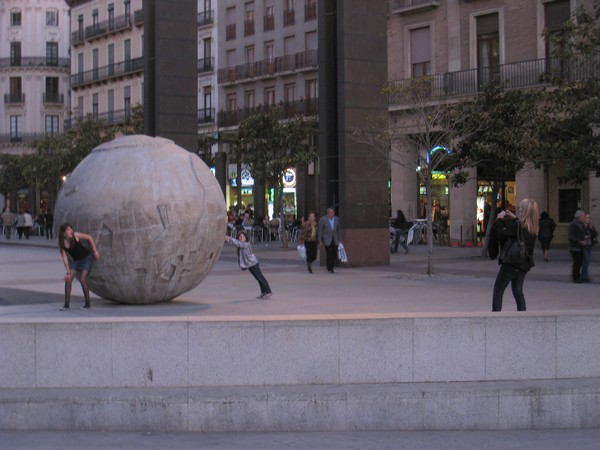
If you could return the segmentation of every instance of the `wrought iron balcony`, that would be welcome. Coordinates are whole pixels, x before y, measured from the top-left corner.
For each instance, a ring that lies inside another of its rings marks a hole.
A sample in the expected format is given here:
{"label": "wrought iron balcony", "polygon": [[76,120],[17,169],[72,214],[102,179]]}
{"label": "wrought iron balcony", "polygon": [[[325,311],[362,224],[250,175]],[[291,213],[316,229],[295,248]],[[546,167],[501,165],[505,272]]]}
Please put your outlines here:
{"label": "wrought iron balcony", "polygon": [[111,19],[86,27],[85,32],[85,38],[88,40],[92,40],[100,37],[109,34],[124,30],[131,29],[132,23],[131,15],[128,14],[115,17]]}
{"label": "wrought iron balcony", "polygon": [[201,27],[215,23],[214,22],[214,11],[212,10],[205,10],[207,11],[202,11],[198,13],[197,19],[198,27]]}
{"label": "wrought iron balcony", "polygon": [[133,74],[139,72],[143,72],[144,68],[144,59],[140,57],[106,66],[101,67],[87,71],[71,75],[70,79],[72,88],[77,88],[85,85],[94,83],[125,75]]}
{"label": "wrought iron balcony", "polygon": [[269,31],[274,30],[275,26],[275,19],[274,15],[264,15],[263,31]]}
{"label": "wrought iron balcony", "polygon": [[406,15],[418,13],[432,9],[437,7],[441,4],[439,0],[394,0],[393,7],[393,13],[402,15]]}
{"label": "wrought iron balcony", "polygon": [[[100,113],[95,114],[89,113],[88,116],[99,122],[102,122],[108,125],[116,125],[121,124],[132,118],[131,117],[132,113],[132,108],[126,108],[124,109],[116,110]],[[73,117],[64,120],[64,129],[68,130],[77,126],[77,122],[83,118],[79,118]]]}
{"label": "wrought iron balcony", "polygon": [[43,103],[48,104],[63,104],[64,102],[64,94],[55,93],[53,92],[45,92],[47,93],[43,93]]}
{"label": "wrought iron balcony", "polygon": [[283,11],[283,18],[284,26],[290,26],[295,24],[295,10],[293,9],[288,9]]}
{"label": "wrought iron balcony", "polygon": [[198,110],[198,124],[205,124],[214,123],[215,119],[214,108],[203,108]]}
{"label": "wrought iron balcony", "polygon": [[239,125],[241,121],[255,114],[269,113],[274,112],[277,118],[281,120],[299,115],[307,117],[318,115],[318,98],[314,99],[308,99],[292,102],[282,102],[277,105],[261,105],[257,107],[251,108],[238,109],[234,111],[222,111],[217,114],[217,125],[220,127],[231,127]]}
{"label": "wrought iron balcony", "polygon": [[317,50],[311,50],[290,55],[286,55],[268,60],[263,60],[252,63],[224,68],[218,70],[218,83],[223,84],[234,83],[248,79],[273,77],[280,73],[296,71],[306,69],[315,69],[318,65],[318,54]]}
{"label": "wrought iron balcony", "polygon": [[43,56],[38,57],[0,58],[0,67],[33,67],[37,66],[48,67],[53,67],[70,68],[70,62],[69,58],[50,58]]}
{"label": "wrought iron balcony", "polygon": [[315,20],[317,17],[317,6],[316,2],[309,3],[308,0],[305,6],[305,21]]}
{"label": "wrought iron balcony", "polygon": [[25,94],[21,92],[15,93],[17,92],[13,92],[13,93],[4,94],[4,103],[7,104],[21,104],[25,103]]}
{"label": "wrought iron balcony", "polygon": [[214,70],[214,57],[205,57],[207,58],[203,58],[199,59],[197,64],[198,70],[199,73],[210,72]]}
{"label": "wrought iron balcony", "polygon": [[10,133],[0,133],[0,145],[6,146],[6,145],[18,143],[25,144],[30,144],[34,142],[45,138],[48,135],[45,133],[16,133],[18,134]]}
{"label": "wrought iron balcony", "polygon": [[135,26],[139,26],[143,25],[144,21],[144,18],[143,9],[139,9],[139,10],[134,11],[134,24]]}
{"label": "wrought iron balcony", "polygon": [[79,30],[71,33],[71,45],[74,46],[82,45],[85,41],[85,34],[83,30]]}
{"label": "wrought iron balcony", "polygon": [[[429,80],[431,97],[436,99],[457,96],[477,94],[485,84],[494,81],[506,83],[507,88],[523,88],[547,85],[544,75],[559,75],[568,80],[578,80],[588,77],[598,70],[600,58],[594,60],[569,62],[555,58],[523,61],[490,67],[471,69],[460,71],[429,75],[425,78]],[[390,106],[401,106],[407,104],[410,100],[399,95],[389,98]],[[408,84],[414,79],[410,78],[391,82],[392,85],[399,85]]]}

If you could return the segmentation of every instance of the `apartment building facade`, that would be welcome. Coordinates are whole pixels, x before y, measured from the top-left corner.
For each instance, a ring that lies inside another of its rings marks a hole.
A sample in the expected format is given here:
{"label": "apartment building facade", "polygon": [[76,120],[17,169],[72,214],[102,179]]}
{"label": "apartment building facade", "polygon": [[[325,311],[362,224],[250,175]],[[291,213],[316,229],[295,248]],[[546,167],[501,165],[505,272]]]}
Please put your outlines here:
{"label": "apartment building facade", "polygon": [[121,123],[129,117],[133,106],[143,103],[143,19],[142,0],[119,0],[112,2],[97,0],[72,0],[68,2],[71,9],[70,19],[71,27],[71,73],[70,77],[71,93],[71,107],[76,117],[84,117],[90,114],[110,125]]}
{"label": "apartment building facade", "polygon": [[[218,37],[218,101],[217,124],[221,133],[236,129],[241,120],[255,113],[276,109],[282,119],[297,114],[312,116],[318,115],[318,62],[317,57],[318,37],[317,0],[251,0],[247,1],[219,0],[217,9],[219,18]],[[297,214],[297,204],[294,167],[287,176],[284,202],[287,215]],[[225,143],[224,148],[229,158],[227,200],[228,204],[234,205],[237,200],[231,187],[235,187],[238,167],[235,163],[234,155]],[[253,197],[252,175],[247,167],[242,167],[242,204],[254,203]]]}
{"label": "apartment building facade", "polygon": [[[45,136],[62,132],[69,105],[69,11],[65,0],[49,0],[42,2],[30,0],[5,0],[0,3],[0,90],[2,94],[2,111],[0,125],[0,153],[21,154],[33,152],[32,142]],[[34,187],[10,194],[8,201],[10,207],[16,210],[15,202],[19,199],[19,204],[35,213],[42,194]],[[0,193],[0,204],[4,206],[6,199]]]}
{"label": "apartment building facade", "polygon": [[[534,88],[543,86],[539,77],[551,63],[552,45],[543,32],[559,33],[563,24],[580,4],[592,4],[587,0],[433,0],[390,0],[388,28],[388,77],[391,82],[398,82],[420,76],[430,76],[436,93],[449,101],[468,101],[491,76],[500,76],[512,88]],[[516,205],[523,198],[534,198],[538,203],[541,211],[547,211],[557,222],[556,241],[566,243],[566,230],[575,210],[581,208],[590,211],[595,221],[600,220],[600,208],[597,201],[600,195],[600,179],[592,172],[586,182],[579,186],[562,185],[557,182],[561,168],[551,167],[546,171],[529,168],[517,174],[502,187],[503,201]],[[433,182],[433,196],[439,210],[448,214],[451,240],[465,242],[481,235],[486,201],[491,201],[489,177],[473,168],[470,181],[461,188],[453,188],[444,174],[437,174]],[[391,201],[393,210],[401,209],[412,218],[423,217],[422,200],[426,193],[412,168],[391,165]],[[400,117],[411,105],[393,101],[388,108],[392,117]]]}

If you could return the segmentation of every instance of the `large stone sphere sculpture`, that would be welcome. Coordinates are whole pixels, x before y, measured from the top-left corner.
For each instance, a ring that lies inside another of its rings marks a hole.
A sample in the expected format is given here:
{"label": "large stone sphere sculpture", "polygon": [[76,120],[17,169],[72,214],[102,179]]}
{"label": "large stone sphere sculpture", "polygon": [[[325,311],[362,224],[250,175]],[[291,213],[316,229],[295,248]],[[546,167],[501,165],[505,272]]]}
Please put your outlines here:
{"label": "large stone sphere sculpture", "polygon": [[67,178],[59,193],[55,210],[56,227],[65,222],[71,223],[75,231],[88,233],[95,239],[101,258],[94,265],[89,278],[90,290],[103,298],[126,304],[150,304],[168,301],[197,286],[208,274],[217,260],[223,247],[226,226],[225,203],[221,189],[216,179],[199,157],[185,150],[166,139],[136,135],[121,137],[97,147],[85,158]]}

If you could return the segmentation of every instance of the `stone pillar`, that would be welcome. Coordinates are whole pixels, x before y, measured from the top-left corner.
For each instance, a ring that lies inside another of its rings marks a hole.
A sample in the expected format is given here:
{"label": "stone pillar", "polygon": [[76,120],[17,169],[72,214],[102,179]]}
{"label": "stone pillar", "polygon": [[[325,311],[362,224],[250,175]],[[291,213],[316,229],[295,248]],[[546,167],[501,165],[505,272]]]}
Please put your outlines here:
{"label": "stone pillar", "polygon": [[517,173],[515,178],[516,184],[516,193],[517,207],[523,198],[530,198],[536,201],[540,212],[544,211],[548,211],[546,179],[544,171],[533,168],[535,167],[531,163],[526,165],[524,169]]}
{"label": "stone pillar", "polygon": [[389,165],[372,156],[373,151],[368,145],[357,143],[352,137],[353,130],[363,126],[367,115],[387,112],[387,99],[380,93],[387,80],[387,0],[375,0],[367,2],[362,0],[324,0],[319,2],[319,129],[320,177],[320,214],[324,214],[327,206],[334,206],[340,218],[342,230],[342,240],[346,248],[351,266],[389,265],[389,214],[388,193]]}
{"label": "stone pillar", "polygon": [[449,185],[449,212],[450,240],[464,245],[466,241],[472,241],[476,236],[473,231],[476,230],[477,212],[477,184],[476,169],[471,169],[469,176],[469,180],[463,186],[456,188]]}
{"label": "stone pillar", "polygon": [[158,136],[173,140],[178,145],[192,152],[197,153],[197,0],[144,0],[144,132],[150,136]]}
{"label": "stone pillar", "polygon": [[222,151],[217,151],[215,155],[215,175],[225,198],[226,194],[227,180],[228,176],[227,169],[227,156],[226,152]]}
{"label": "stone pillar", "polygon": [[398,209],[402,210],[407,219],[413,219],[418,218],[419,211],[418,208],[418,180],[415,168],[406,167],[399,164],[391,164],[391,201],[392,199],[391,213],[394,218]]}

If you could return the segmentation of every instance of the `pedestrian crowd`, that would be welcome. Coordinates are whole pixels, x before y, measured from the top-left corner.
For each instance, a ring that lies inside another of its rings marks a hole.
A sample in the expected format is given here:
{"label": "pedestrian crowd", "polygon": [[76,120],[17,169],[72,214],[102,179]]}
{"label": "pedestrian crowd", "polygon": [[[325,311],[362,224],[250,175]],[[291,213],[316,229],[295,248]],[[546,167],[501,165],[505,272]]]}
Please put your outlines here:
{"label": "pedestrian crowd", "polygon": [[[557,225],[545,210],[539,215],[537,203],[531,199],[523,199],[516,210],[507,208],[498,213],[490,231],[488,254],[491,259],[498,259],[499,269],[492,291],[492,311],[501,311],[504,292],[510,283],[518,311],[526,311],[526,303],[523,291],[524,282],[527,274],[534,266],[533,254],[536,240],[539,240],[544,262],[550,262],[550,249]],[[292,222],[284,228],[297,236],[302,257],[306,262],[307,271],[313,274],[313,264],[317,257],[319,246],[324,249],[327,271],[333,274],[342,252],[340,220],[331,206],[319,220],[315,212]],[[270,285],[261,270],[258,259],[253,251],[248,230],[257,226],[264,227],[264,233],[280,232],[280,221],[275,218],[254,218],[253,208],[249,207],[241,209],[230,208],[227,213],[228,230],[224,240],[237,248],[239,267],[253,275],[260,288],[259,299],[269,299],[273,294]],[[69,310],[72,280],[77,276],[82,287],[85,301],[84,309],[91,308],[87,280],[94,263],[100,256],[92,236],[74,230],[70,224],[62,223],[58,233],[58,246],[66,269],[65,282],[65,301],[61,310]],[[568,227],[568,248],[572,261],[570,279],[575,283],[587,283],[591,281],[589,270],[593,246],[598,243],[598,233],[591,220],[590,214],[578,209]],[[49,209],[37,216],[35,222],[27,209],[19,210],[16,214],[5,207],[0,217],[5,239],[15,237],[29,239],[35,226],[39,233],[47,239],[53,239],[54,217]],[[399,246],[409,253],[407,234],[411,224],[399,209],[391,227],[394,231],[391,235],[391,253],[397,253]]]}

